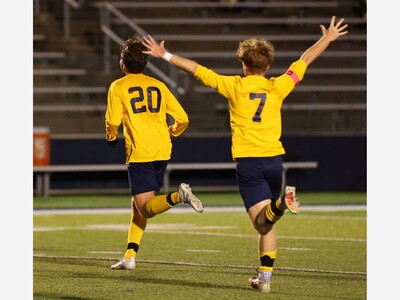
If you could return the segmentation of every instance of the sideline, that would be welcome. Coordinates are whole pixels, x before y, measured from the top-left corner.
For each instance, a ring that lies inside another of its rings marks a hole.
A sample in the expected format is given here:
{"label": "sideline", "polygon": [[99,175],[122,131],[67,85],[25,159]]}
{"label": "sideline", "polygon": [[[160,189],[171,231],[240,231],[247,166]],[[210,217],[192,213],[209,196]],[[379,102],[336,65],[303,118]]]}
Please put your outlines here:
{"label": "sideline", "polygon": [[[130,208],[56,208],[54,209],[33,209],[33,215],[58,215],[81,214],[130,214]],[[367,205],[361,204],[354,205],[354,204],[348,205],[305,205],[301,207],[301,211],[315,211],[322,212],[345,211],[360,211],[367,210]],[[242,212],[246,213],[244,206],[213,206],[211,207],[205,207],[203,213],[237,212]],[[190,207],[174,207],[174,208],[166,212],[171,214],[188,213],[193,213],[193,209]]]}

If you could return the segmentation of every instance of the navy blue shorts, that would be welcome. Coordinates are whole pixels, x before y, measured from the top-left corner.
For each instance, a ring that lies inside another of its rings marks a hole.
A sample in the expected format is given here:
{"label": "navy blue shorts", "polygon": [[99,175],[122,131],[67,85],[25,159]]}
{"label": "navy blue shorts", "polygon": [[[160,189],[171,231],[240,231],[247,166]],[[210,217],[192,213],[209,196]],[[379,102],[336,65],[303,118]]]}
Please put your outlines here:
{"label": "navy blue shorts", "polygon": [[281,192],[282,186],[283,156],[274,156],[276,157],[248,158],[240,158],[236,159],[237,163],[236,170],[236,178],[246,211],[248,211],[250,207],[266,199],[277,199]]}
{"label": "navy blue shorts", "polygon": [[166,170],[168,161],[153,161],[155,162],[137,163],[130,163],[128,166],[128,176],[131,193],[133,196],[142,193],[152,191],[159,192],[162,186],[164,174]]}

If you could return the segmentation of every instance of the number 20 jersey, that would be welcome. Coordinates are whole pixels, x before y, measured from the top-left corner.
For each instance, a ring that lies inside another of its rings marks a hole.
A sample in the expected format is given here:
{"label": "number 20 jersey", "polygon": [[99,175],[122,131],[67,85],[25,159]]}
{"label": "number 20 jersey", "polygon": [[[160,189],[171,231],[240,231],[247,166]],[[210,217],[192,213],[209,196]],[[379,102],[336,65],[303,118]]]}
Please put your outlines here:
{"label": "number 20 jersey", "polygon": [[[105,116],[106,138],[109,142],[117,137],[118,130],[122,122],[123,125],[123,132],[125,139],[126,163],[143,162],[150,162],[160,160],[169,160],[171,156],[172,146],[171,137],[176,137],[182,134],[187,128],[189,123],[188,116],[178,101],[164,83],[154,78],[141,74],[130,74],[112,82],[109,88],[107,100],[107,108]],[[167,114],[173,118],[171,126],[167,124]]]}
{"label": "number 20 jersey", "polygon": [[299,60],[291,64],[287,72],[277,77],[272,77],[268,79],[262,76],[252,75],[244,77],[240,76],[231,76],[221,75],[203,66],[199,65],[196,70],[194,76],[204,84],[218,91],[218,93],[227,99],[229,108],[232,139],[232,159],[247,157],[270,157],[285,154],[284,148],[280,140],[282,128],[281,121],[281,108],[284,100],[293,89],[303,78],[308,65],[303,60]]}

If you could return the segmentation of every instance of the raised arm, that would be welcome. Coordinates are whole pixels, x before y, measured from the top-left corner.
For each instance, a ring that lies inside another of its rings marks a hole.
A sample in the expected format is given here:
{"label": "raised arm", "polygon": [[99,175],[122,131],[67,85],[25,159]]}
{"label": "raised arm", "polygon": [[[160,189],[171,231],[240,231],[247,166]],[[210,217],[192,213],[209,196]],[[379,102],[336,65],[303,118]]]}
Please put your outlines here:
{"label": "raised arm", "polygon": [[339,37],[348,33],[348,31],[343,31],[349,26],[346,24],[342,25],[344,21],[344,18],[341,19],[335,24],[336,17],[334,15],[331,19],[329,28],[327,30],[324,25],[320,25],[322,32],[322,37],[312,46],[305,51],[300,58],[300,59],[304,61],[309,65],[317,58],[322,54],[331,42],[336,40]]}
{"label": "raised arm", "polygon": [[165,50],[164,45],[165,41],[161,41],[159,45],[149,34],[147,37],[143,37],[143,45],[149,49],[147,51],[143,51],[143,53],[153,56],[153,57],[162,58],[169,62],[180,69],[189,73],[194,74],[198,65],[196,62],[170,53]]}

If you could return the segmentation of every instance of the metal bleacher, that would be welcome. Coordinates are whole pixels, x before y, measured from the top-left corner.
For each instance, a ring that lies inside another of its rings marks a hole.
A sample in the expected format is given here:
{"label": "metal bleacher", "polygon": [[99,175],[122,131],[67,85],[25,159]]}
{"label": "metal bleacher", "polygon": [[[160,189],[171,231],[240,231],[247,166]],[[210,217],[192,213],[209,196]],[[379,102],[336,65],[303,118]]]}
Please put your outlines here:
{"label": "metal bleacher", "polygon": [[[193,59],[206,66],[226,75],[242,73],[240,64],[235,58],[235,52],[239,41],[251,37],[263,37],[272,41],[276,50],[276,58],[266,76],[270,77],[279,75],[310,46],[321,36],[319,24],[328,24],[332,15],[345,18],[350,27],[350,33],[331,45],[329,49],[309,67],[304,80],[286,100],[282,110],[285,133],[366,134],[366,19],[354,12],[354,1],[238,1],[234,4],[216,1],[84,1],[84,5],[71,7],[66,21],[65,9],[71,1],[50,1],[41,0],[41,11],[35,14],[34,33],[34,121],[36,126],[48,126],[54,134],[84,133],[89,134],[103,134],[103,123],[107,89],[111,81],[121,76],[118,63],[120,41],[133,34],[150,34],[159,41],[165,40],[167,49],[174,53]],[[211,133],[229,133],[229,118],[225,99],[190,76],[170,66],[161,60],[151,59],[148,74],[166,80],[190,116],[191,125],[186,134]],[[66,23],[70,26],[66,37]]]}

